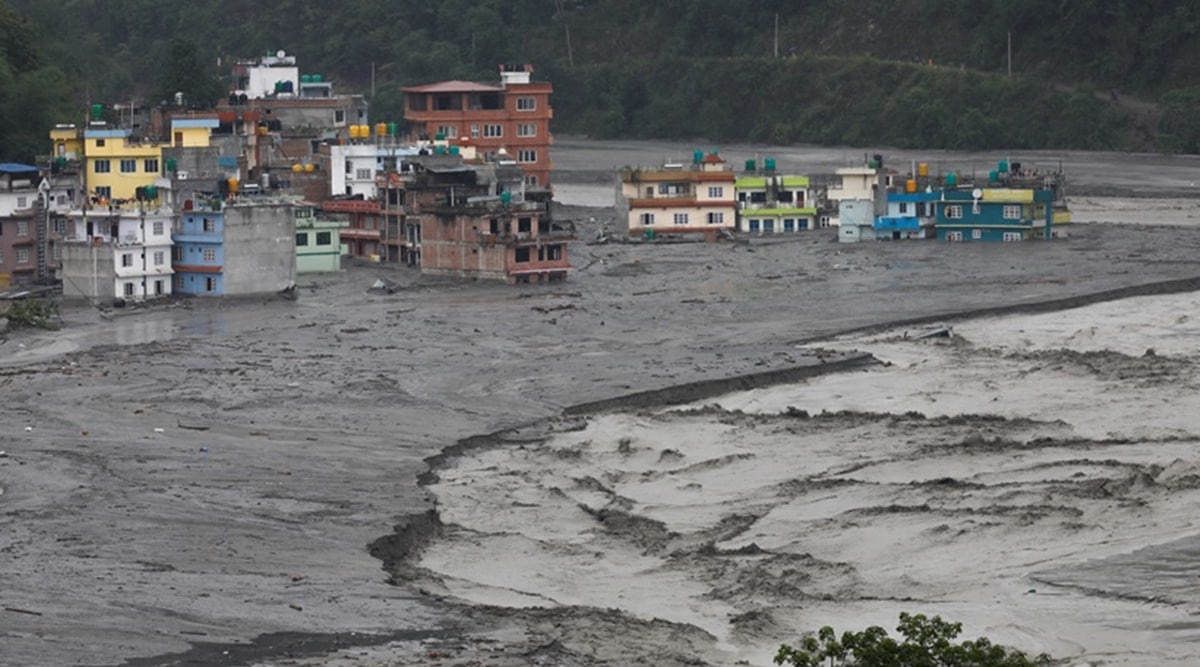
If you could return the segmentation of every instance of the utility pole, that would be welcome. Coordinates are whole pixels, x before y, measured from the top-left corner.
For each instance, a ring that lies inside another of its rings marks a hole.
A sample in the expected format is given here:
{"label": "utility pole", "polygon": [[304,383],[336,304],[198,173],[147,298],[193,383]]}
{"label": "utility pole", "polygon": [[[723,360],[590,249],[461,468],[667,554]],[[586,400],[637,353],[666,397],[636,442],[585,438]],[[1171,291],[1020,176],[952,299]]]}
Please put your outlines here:
{"label": "utility pole", "polygon": [[1011,30],[1007,34],[1007,74],[1010,78],[1012,74],[1012,55]]}
{"label": "utility pole", "polygon": [[774,18],[774,47],[773,52],[776,59],[779,57],[779,13],[776,11]]}

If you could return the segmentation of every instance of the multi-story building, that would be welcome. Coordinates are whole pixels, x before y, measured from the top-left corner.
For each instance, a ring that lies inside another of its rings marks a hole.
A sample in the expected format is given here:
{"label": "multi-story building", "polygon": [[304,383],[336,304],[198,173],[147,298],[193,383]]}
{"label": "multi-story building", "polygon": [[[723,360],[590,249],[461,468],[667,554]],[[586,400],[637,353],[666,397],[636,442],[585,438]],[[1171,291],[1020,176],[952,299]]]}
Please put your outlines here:
{"label": "multi-story building", "polygon": [[651,238],[664,234],[701,234],[710,241],[736,230],[737,219],[736,178],[723,159],[714,153],[695,157],[689,169],[680,164],[668,164],[657,170],[625,169],[620,172],[620,191],[617,200],[618,214],[625,218],[629,234]]}
{"label": "multi-story building", "polygon": [[41,194],[38,187],[41,180],[38,167],[14,163],[0,163],[0,277],[0,284],[28,285],[34,282],[37,265],[37,235],[43,222]]}
{"label": "multi-story building", "polygon": [[939,241],[1002,241],[1009,242],[1052,237],[1056,191],[1051,188],[975,188],[968,190],[949,190],[941,193],[936,205],[936,234]]}
{"label": "multi-story building", "polygon": [[553,88],[550,83],[532,81],[533,66],[507,64],[500,66],[500,86],[455,80],[403,88],[405,103],[404,119],[410,124],[410,131],[429,139],[444,139],[454,144],[474,147],[484,159],[495,159],[502,149],[512,156],[523,170],[527,187],[548,188],[551,182],[550,148],[552,141],[549,124],[553,116],[550,99]]}
{"label": "multi-story building", "polygon": [[295,235],[297,273],[331,272],[340,270],[342,250],[339,233],[346,225],[346,221],[318,215],[315,207],[308,205],[298,205],[295,209],[296,230]]}
{"label": "multi-story building", "polygon": [[552,220],[547,202],[525,199],[524,172],[512,162],[475,165],[455,164],[438,156],[419,165],[409,184],[409,201],[414,204],[407,217],[410,245],[407,253],[411,262],[419,263],[422,273],[499,280],[509,283],[554,282],[565,280],[569,271],[568,242],[575,237],[572,224]]}
{"label": "multi-story building", "polygon": [[381,229],[383,225],[383,215],[379,201],[374,199],[364,199],[360,197],[328,199],[321,203],[321,211],[341,217],[346,222],[340,229],[340,243],[345,249],[347,255],[351,257],[379,261],[381,257]]}
{"label": "multi-story building", "polygon": [[169,296],[172,292],[171,236],[172,210],[167,206],[149,205],[145,202],[130,202],[120,206],[111,203],[107,207],[78,209],[67,214],[71,221],[69,235],[62,252],[63,296],[99,301],[112,299],[139,300]]}
{"label": "multi-story building", "polygon": [[83,132],[83,153],[85,164],[84,174],[86,191],[96,205],[104,207],[113,202],[134,201],[138,187],[153,186],[163,171],[161,144],[153,141],[137,141],[132,139],[130,130],[109,128],[103,121],[92,121]]}
{"label": "multi-story building", "polygon": [[915,181],[911,181],[914,185],[911,189],[904,192],[888,192],[886,196],[886,210],[883,215],[875,217],[873,227],[876,238],[880,240],[923,239],[930,238],[934,235],[935,211],[935,203],[940,197],[940,191],[917,192],[915,186]]}
{"label": "multi-story building", "polygon": [[266,198],[240,197],[228,202],[215,197],[185,202],[173,235],[174,245],[172,261],[175,272],[174,289],[176,293],[206,296],[232,296],[275,292],[294,286],[297,266],[294,205],[290,202]]}
{"label": "multi-story building", "polygon": [[[778,175],[774,173],[774,163],[770,160],[764,174],[753,173],[737,177],[735,184],[738,210],[738,229],[753,234],[793,233],[816,228],[818,223],[817,211],[808,176],[795,175]],[[753,161],[749,161],[747,167],[753,166]]]}
{"label": "multi-story building", "polygon": [[827,188],[826,195],[828,201],[833,208],[833,213],[830,218],[830,225],[840,226],[840,202],[850,200],[874,202],[877,208],[875,215],[883,215],[884,175],[878,156],[866,166],[856,167],[843,167],[836,170],[836,180]]}

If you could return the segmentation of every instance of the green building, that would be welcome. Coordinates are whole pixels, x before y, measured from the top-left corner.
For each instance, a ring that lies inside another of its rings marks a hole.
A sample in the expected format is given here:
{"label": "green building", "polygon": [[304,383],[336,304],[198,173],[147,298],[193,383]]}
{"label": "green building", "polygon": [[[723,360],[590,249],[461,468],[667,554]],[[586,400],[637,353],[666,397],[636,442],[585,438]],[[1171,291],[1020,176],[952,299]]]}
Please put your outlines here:
{"label": "green building", "polygon": [[315,207],[307,206],[298,206],[296,210],[295,230],[296,260],[297,274],[340,271],[342,258],[343,250],[340,239],[340,230],[348,226],[348,221],[316,216]]}

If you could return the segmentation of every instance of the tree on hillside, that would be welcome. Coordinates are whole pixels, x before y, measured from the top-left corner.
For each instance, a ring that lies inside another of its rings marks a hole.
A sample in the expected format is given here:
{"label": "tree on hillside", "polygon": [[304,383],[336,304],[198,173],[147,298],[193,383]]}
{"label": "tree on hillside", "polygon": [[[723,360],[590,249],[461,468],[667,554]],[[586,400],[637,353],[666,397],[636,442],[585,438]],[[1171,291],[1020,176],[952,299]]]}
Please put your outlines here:
{"label": "tree on hillside", "polygon": [[39,152],[49,152],[47,133],[54,123],[66,119],[71,110],[70,88],[62,72],[56,67],[44,64],[42,54],[38,47],[37,31],[33,25],[0,0],[0,161],[16,161],[32,163]]}
{"label": "tree on hillside", "polygon": [[214,65],[204,62],[194,43],[178,37],[172,39],[169,45],[166,60],[158,86],[159,100],[174,104],[176,93],[183,93],[183,105],[189,108],[208,109],[213,108],[225,89],[213,70]]}
{"label": "tree on hillside", "polygon": [[839,666],[852,667],[1034,667],[1053,664],[1045,654],[1030,659],[1024,653],[992,644],[986,637],[954,643],[963,630],[961,624],[944,621],[938,615],[930,618],[920,614],[912,615],[902,612],[897,630],[904,640],[898,641],[888,636],[887,631],[877,625],[860,632],[846,632],[838,639],[833,629],[827,625],[814,635],[805,636],[796,648],[786,644],[780,647],[774,660],[776,664],[803,667]]}

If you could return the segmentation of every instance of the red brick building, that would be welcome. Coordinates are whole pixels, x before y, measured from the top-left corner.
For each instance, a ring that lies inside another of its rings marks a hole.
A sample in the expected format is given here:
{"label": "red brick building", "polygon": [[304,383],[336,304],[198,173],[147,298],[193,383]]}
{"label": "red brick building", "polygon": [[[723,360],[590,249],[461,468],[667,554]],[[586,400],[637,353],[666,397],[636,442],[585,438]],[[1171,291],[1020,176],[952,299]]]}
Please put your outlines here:
{"label": "red brick building", "polygon": [[572,224],[552,221],[547,202],[525,200],[521,171],[513,165],[431,165],[424,166],[409,185],[409,198],[414,204],[407,219],[415,245],[411,251],[423,273],[477,278],[515,283],[559,282],[566,279],[569,269],[568,242],[575,237]]}
{"label": "red brick building", "polygon": [[531,77],[533,69],[531,65],[502,65],[500,69],[501,82],[499,86],[462,81],[449,81],[403,88],[405,103],[405,119],[410,125],[410,132],[432,139],[440,136],[453,144],[473,145],[485,160],[495,159],[503,148],[524,170],[526,186],[547,188],[550,184],[552,166],[549,151],[552,141],[549,124],[553,114],[549,99],[553,89],[549,82],[532,82]]}

